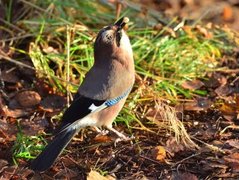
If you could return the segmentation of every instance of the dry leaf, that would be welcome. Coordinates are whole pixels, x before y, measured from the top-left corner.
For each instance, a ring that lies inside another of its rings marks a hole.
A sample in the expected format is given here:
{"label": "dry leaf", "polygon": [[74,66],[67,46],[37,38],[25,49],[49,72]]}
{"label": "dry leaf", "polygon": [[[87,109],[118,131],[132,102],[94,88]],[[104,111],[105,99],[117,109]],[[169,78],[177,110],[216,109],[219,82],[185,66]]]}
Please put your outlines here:
{"label": "dry leaf", "polygon": [[226,102],[220,106],[219,109],[222,113],[225,118],[227,119],[227,117],[229,117],[231,118],[227,120],[229,120],[234,118],[237,117],[237,116],[239,112],[239,105],[238,107],[237,102],[233,103],[230,103]]}
{"label": "dry leaf", "polygon": [[195,37],[195,36],[192,30],[192,28],[193,27],[189,26],[186,25],[182,27],[183,29],[187,34],[190,38],[194,39]]}
{"label": "dry leaf", "polygon": [[228,85],[225,85],[221,86],[216,89],[215,88],[215,92],[218,96],[222,96],[223,97],[229,95],[231,92],[232,94],[233,89],[232,91],[232,87],[231,89]]}
{"label": "dry leaf", "polygon": [[3,168],[7,166],[8,164],[8,162],[6,160],[2,159],[0,159],[0,174],[2,172]]}
{"label": "dry leaf", "polygon": [[12,83],[16,83],[19,82],[19,79],[16,75],[15,71],[11,70],[3,70],[1,73],[0,71],[1,81]]}
{"label": "dry leaf", "polygon": [[231,140],[227,140],[226,143],[233,147],[237,148],[238,150],[239,148],[239,140],[235,139],[229,139]]}
{"label": "dry leaf", "polygon": [[207,38],[209,39],[213,37],[213,34],[205,28],[199,25],[198,26],[197,24],[196,29]]}
{"label": "dry leaf", "polygon": [[30,114],[28,113],[30,112],[28,112],[23,109],[17,109],[11,110],[6,107],[5,107],[1,110],[5,112],[3,113],[5,117],[9,117],[16,118],[24,117]]}
{"label": "dry leaf", "polygon": [[166,157],[166,151],[164,147],[162,146],[157,146],[151,151],[153,152],[151,152],[154,159],[159,161],[164,162]]}
{"label": "dry leaf", "polygon": [[39,104],[41,100],[41,97],[37,92],[33,91],[23,91],[19,93],[18,93],[15,98],[16,98],[16,99],[21,106],[26,107],[30,107],[35,106]]}
{"label": "dry leaf", "polygon": [[224,7],[223,12],[223,20],[226,21],[232,21],[233,19],[233,10],[231,6],[228,5]]}
{"label": "dry leaf", "polygon": [[26,135],[30,136],[40,133],[38,132],[43,132],[49,125],[48,121],[46,119],[39,117],[37,117],[32,120],[26,119],[21,120],[20,123],[22,132]]}
{"label": "dry leaf", "polygon": [[91,170],[87,177],[87,180],[115,180],[115,178],[111,176],[109,176],[109,175],[105,177],[106,176],[103,176],[97,172],[93,170]]}
{"label": "dry leaf", "polygon": [[236,95],[235,98],[235,103],[238,108],[239,111],[239,95]]}
{"label": "dry leaf", "polygon": [[101,135],[97,136],[93,139],[94,141],[99,143],[106,142],[111,142],[112,140],[109,136],[105,135]]}
{"label": "dry leaf", "polygon": [[77,179],[79,178],[79,174],[78,174],[77,170],[68,168],[64,169],[60,169],[60,170],[54,178],[55,179]]}
{"label": "dry leaf", "polygon": [[3,176],[2,174],[1,179],[10,179],[8,180],[12,179],[12,175],[17,173],[15,173],[17,169],[17,166],[15,165],[12,166],[9,166],[3,169],[3,174],[2,172]]}
{"label": "dry leaf", "polygon": [[48,96],[41,101],[40,105],[40,109],[42,109],[44,111],[49,112],[53,112],[62,110],[66,103],[66,99],[62,96],[56,95],[50,95]]}
{"label": "dry leaf", "polygon": [[217,75],[214,74],[212,75],[211,76],[208,80],[204,81],[204,84],[206,88],[216,88],[220,86],[221,84],[219,80],[218,79]]}
{"label": "dry leaf", "polygon": [[195,175],[188,172],[184,172],[186,173],[175,173],[173,176],[172,180],[198,180],[198,179]]}
{"label": "dry leaf", "polygon": [[191,90],[195,90],[201,88],[204,84],[202,81],[198,80],[194,80],[190,81],[184,81],[181,85],[183,88]]}
{"label": "dry leaf", "polygon": [[183,151],[187,148],[185,146],[176,140],[176,138],[172,137],[168,139],[166,143],[166,148],[170,153],[171,156],[174,156],[175,153],[182,151]]}
{"label": "dry leaf", "polygon": [[17,131],[18,131],[16,125],[14,123],[10,123],[3,119],[1,120],[0,118],[0,143],[5,143],[9,141],[14,141],[16,137]]}
{"label": "dry leaf", "polygon": [[212,103],[209,99],[205,98],[197,98],[199,99],[189,102],[187,102],[184,104],[183,105],[184,110],[193,111],[204,111],[211,107]]}
{"label": "dry leaf", "polygon": [[223,158],[230,167],[232,168],[233,172],[238,173],[239,171],[239,153],[234,153],[232,154],[231,154]]}

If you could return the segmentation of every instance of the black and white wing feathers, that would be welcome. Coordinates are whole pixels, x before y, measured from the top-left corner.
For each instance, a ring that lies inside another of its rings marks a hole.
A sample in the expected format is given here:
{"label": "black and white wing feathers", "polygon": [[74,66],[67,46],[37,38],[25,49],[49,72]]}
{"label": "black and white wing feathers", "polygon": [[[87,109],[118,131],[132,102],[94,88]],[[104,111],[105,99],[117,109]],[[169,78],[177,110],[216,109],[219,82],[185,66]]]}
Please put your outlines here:
{"label": "black and white wing feathers", "polygon": [[96,111],[98,111],[103,109],[107,107],[107,106],[103,104],[107,101],[103,100],[96,100],[76,94],[73,101],[68,109],[67,108],[63,115],[61,124],[59,128],[57,129],[57,133],[60,132],[66,128],[70,125],[83,118]]}

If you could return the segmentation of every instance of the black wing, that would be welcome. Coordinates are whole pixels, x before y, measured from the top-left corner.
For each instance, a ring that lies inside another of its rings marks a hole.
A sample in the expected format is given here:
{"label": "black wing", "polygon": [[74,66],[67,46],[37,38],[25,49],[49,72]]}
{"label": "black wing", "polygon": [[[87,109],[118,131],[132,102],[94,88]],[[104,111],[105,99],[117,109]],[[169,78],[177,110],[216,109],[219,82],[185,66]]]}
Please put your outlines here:
{"label": "black wing", "polygon": [[92,110],[88,108],[92,105],[99,106],[103,105],[105,101],[103,100],[96,100],[82,96],[77,93],[75,96],[73,101],[68,109],[67,108],[63,115],[61,124],[59,128],[57,129],[56,133],[57,133],[61,131],[71,124],[78,120],[83,118],[92,112]]}

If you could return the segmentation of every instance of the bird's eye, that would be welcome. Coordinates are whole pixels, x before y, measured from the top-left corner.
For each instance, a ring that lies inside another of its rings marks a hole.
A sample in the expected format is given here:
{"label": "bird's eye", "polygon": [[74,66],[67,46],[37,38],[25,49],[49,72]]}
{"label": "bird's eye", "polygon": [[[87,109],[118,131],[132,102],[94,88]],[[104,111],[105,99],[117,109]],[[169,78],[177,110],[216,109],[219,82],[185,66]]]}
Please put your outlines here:
{"label": "bird's eye", "polygon": [[105,35],[108,41],[112,41],[113,38],[111,34],[107,34]]}

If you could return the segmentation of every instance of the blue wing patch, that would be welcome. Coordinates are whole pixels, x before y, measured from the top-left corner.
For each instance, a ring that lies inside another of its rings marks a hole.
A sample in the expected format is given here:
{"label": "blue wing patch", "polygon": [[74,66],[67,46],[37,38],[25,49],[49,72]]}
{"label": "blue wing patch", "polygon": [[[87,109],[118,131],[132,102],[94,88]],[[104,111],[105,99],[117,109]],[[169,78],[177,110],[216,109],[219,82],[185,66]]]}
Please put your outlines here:
{"label": "blue wing patch", "polygon": [[130,92],[132,88],[130,88],[120,96],[117,97],[113,99],[107,100],[104,104],[108,107],[112,106],[116,104],[121,100],[127,96]]}

